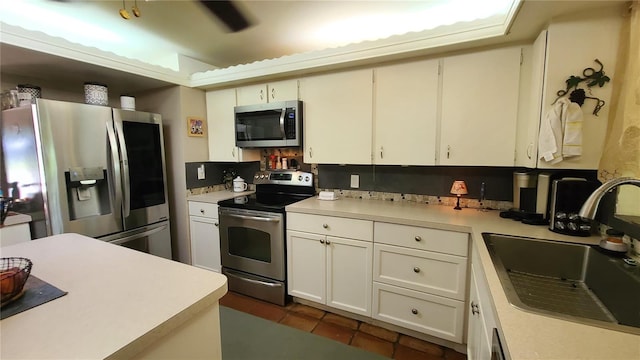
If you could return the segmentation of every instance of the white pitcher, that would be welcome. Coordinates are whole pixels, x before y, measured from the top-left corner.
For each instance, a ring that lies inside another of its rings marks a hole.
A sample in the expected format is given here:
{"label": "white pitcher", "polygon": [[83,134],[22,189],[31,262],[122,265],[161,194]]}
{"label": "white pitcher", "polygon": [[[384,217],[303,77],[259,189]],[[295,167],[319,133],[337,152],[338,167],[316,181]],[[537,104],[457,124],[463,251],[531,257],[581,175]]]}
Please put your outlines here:
{"label": "white pitcher", "polygon": [[239,176],[233,180],[233,191],[235,192],[239,192],[246,191],[248,187],[248,186],[244,179]]}

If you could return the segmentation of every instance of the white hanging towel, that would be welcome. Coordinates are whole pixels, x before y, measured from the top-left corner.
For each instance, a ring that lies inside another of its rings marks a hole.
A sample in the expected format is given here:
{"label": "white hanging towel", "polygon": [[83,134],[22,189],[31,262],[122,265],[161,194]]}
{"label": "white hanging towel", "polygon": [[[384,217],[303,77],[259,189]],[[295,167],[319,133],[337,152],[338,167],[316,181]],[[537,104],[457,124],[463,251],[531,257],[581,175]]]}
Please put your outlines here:
{"label": "white hanging towel", "polygon": [[565,157],[578,156],[582,154],[582,122],[583,120],[582,111],[579,105],[570,101],[565,98],[560,98],[549,111],[541,123],[538,146],[539,150],[540,158],[552,164],[562,161]]}

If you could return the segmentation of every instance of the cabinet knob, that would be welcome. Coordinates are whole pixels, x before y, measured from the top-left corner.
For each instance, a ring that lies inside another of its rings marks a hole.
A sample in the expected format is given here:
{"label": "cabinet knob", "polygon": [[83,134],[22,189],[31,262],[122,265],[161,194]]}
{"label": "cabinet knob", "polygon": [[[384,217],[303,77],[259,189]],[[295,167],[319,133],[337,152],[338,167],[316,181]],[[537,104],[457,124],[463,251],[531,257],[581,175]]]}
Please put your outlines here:
{"label": "cabinet knob", "polygon": [[414,308],[411,310],[412,314],[417,315],[418,314],[418,310]]}
{"label": "cabinet knob", "polygon": [[414,240],[418,242],[422,241],[422,238],[419,236],[415,236]]}
{"label": "cabinet knob", "polygon": [[216,222],[215,221],[214,226],[218,227],[220,225],[218,224],[220,223]]}
{"label": "cabinet knob", "polygon": [[327,239],[326,242],[327,245],[330,245],[331,244],[330,240]]}
{"label": "cabinet knob", "polygon": [[322,239],[320,240],[319,240],[321,244],[324,244],[325,241]]}
{"label": "cabinet knob", "polygon": [[328,229],[329,225],[328,227],[328,224],[324,223],[326,224],[322,224],[322,226],[324,229]]}
{"label": "cabinet knob", "polygon": [[200,209],[201,214],[204,214],[205,212],[205,210],[204,209]]}
{"label": "cabinet knob", "polygon": [[413,270],[415,273],[419,273],[421,271],[419,267],[414,267]]}
{"label": "cabinet knob", "polygon": [[476,315],[480,313],[479,309],[479,305],[475,303],[472,300],[471,305],[471,307],[472,315]]}

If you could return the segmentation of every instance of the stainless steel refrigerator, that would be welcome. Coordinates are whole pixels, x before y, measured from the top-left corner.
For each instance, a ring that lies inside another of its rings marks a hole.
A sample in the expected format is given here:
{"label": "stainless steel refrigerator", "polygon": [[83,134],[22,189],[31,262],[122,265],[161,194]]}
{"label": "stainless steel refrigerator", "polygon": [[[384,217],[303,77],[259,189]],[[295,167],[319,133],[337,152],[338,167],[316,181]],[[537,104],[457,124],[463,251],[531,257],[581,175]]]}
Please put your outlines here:
{"label": "stainless steel refrigerator", "polygon": [[30,214],[32,218],[31,229],[32,239],[68,232],[78,233],[171,259],[171,246],[167,184],[161,115],[151,113],[114,109],[108,107],[41,99],[34,105],[2,111],[2,138],[8,195],[14,198],[14,211]]}

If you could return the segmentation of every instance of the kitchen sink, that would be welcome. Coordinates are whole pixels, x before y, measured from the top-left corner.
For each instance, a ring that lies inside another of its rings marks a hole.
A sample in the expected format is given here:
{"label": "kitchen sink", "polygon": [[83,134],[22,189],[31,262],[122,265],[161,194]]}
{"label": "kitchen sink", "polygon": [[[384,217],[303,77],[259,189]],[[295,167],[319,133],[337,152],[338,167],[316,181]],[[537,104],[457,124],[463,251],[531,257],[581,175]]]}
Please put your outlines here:
{"label": "kitchen sink", "polygon": [[623,258],[609,255],[596,246],[585,245],[490,233],[483,233],[484,240],[504,290],[510,303],[517,308],[545,315],[591,325],[640,335],[640,266],[634,266],[626,263]]}

